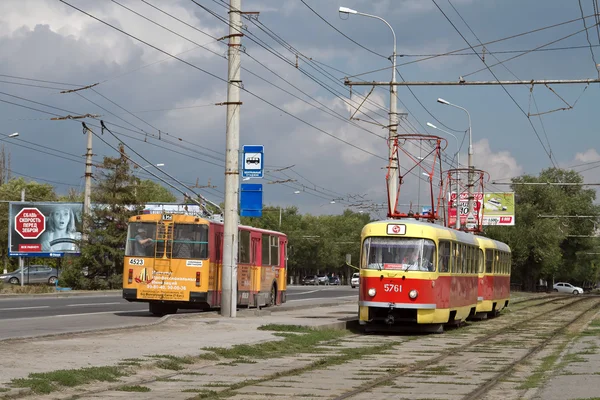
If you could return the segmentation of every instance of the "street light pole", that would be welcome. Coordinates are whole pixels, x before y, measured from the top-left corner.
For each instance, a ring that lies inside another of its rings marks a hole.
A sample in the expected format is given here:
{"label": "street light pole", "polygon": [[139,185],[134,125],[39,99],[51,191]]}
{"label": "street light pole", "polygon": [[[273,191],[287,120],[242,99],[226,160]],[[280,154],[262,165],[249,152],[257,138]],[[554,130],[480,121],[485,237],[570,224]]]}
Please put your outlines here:
{"label": "street light pole", "polygon": [[468,209],[467,224],[467,228],[471,227],[469,221],[470,218],[473,218],[473,202],[474,198],[473,193],[473,162],[472,158],[473,154],[472,137],[471,118],[468,110],[460,106],[451,103],[443,99],[438,98],[438,102],[442,104],[451,106],[465,111],[468,117],[469,127],[469,137],[468,160],[468,181],[467,185],[468,189]]}
{"label": "street light pole", "polygon": [[384,19],[377,16],[359,12],[355,10],[345,7],[340,7],[339,12],[347,14],[355,14],[377,19],[385,23],[391,30],[393,37],[393,53],[391,58],[392,64],[392,79],[390,83],[390,97],[389,128],[389,135],[388,140],[390,167],[387,185],[388,189],[389,213],[395,213],[398,199],[397,199],[399,179],[398,172],[398,159],[394,150],[394,142],[397,136],[398,120],[397,106],[396,69],[396,35],[391,25]]}
{"label": "street light pole", "polygon": [[[456,216],[455,227],[457,230],[461,228],[460,213],[459,209],[460,199],[460,173],[457,173],[456,188]],[[455,138],[456,142],[456,160],[457,168],[460,168],[460,151],[459,142],[457,136],[432,124],[428,121],[426,125],[434,129],[439,130]]]}

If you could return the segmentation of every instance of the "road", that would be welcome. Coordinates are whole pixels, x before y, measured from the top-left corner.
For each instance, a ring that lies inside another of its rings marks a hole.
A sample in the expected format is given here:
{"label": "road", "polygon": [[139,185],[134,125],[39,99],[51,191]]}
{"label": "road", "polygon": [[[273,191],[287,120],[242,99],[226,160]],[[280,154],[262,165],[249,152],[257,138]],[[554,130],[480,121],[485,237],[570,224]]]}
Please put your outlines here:
{"label": "road", "polygon": [[[121,293],[110,293],[60,297],[56,296],[20,297],[0,299],[0,340],[48,335],[73,332],[91,331],[99,329],[128,327],[155,323],[160,319],[148,313],[148,305],[144,303],[130,303],[122,299]],[[315,304],[340,299],[357,297],[358,291],[347,286],[288,286],[287,302],[279,308],[285,308],[303,304]],[[198,311],[182,310],[181,313],[197,313]]]}

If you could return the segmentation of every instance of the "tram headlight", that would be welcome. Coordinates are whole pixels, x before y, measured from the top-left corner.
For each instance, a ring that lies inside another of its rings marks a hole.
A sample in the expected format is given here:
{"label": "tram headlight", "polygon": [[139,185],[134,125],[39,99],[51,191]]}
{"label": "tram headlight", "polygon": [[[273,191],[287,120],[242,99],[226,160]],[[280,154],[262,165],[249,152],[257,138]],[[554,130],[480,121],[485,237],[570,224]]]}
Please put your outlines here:
{"label": "tram headlight", "polygon": [[413,289],[409,293],[409,297],[412,299],[416,299],[418,296],[418,291]]}
{"label": "tram headlight", "polygon": [[372,297],[376,295],[376,289],[374,288],[369,288],[368,293],[368,295]]}

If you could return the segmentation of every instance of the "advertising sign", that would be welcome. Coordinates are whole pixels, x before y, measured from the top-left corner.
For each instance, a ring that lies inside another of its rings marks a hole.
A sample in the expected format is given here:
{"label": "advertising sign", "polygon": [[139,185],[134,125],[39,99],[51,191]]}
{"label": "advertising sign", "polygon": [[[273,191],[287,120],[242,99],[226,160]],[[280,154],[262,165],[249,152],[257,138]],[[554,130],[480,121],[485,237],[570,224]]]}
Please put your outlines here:
{"label": "advertising sign", "polygon": [[79,203],[42,203],[10,202],[9,207],[9,256],[62,257],[66,254],[79,255],[80,251],[77,243],[81,238],[81,217],[83,205]]}
{"label": "advertising sign", "polygon": [[[514,208],[514,192],[492,192],[483,194],[477,191],[474,195],[474,212],[473,218],[482,225],[492,225],[511,226],[515,224]],[[461,226],[467,225],[468,209],[468,193],[464,192],[460,194],[458,205],[460,212]],[[449,221],[448,226],[454,226],[456,222],[456,192],[451,192],[448,211],[449,215]],[[483,206],[483,219],[480,212]]]}

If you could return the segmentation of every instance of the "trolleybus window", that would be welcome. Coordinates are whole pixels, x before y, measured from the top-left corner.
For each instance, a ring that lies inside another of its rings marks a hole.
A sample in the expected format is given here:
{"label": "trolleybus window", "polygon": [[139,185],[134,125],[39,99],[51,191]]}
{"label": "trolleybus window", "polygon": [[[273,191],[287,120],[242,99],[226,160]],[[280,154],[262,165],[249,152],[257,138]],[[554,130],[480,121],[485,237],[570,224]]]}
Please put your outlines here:
{"label": "trolleybus window", "polygon": [[125,256],[144,257],[152,257],[155,255],[156,233],[156,223],[131,222],[128,226],[127,242],[125,252]]}
{"label": "trolleybus window", "polygon": [[262,237],[262,265],[266,265],[279,266],[279,242],[278,237],[273,235],[263,234]]}
{"label": "trolleybus window", "polygon": [[250,264],[250,232],[245,230],[239,230],[239,243],[238,241],[239,248],[239,263],[246,264]]}
{"label": "trolleybus window", "polygon": [[365,262],[362,267],[366,269],[414,271],[427,271],[431,272],[435,271],[434,256],[435,258],[435,244],[432,240],[424,239],[397,238],[379,237],[371,237],[366,239],[363,244],[363,253],[367,256],[364,258]]}
{"label": "trolleybus window", "polygon": [[174,235],[172,258],[179,259],[204,259],[208,258],[208,225],[188,224],[175,224],[173,233]]}

